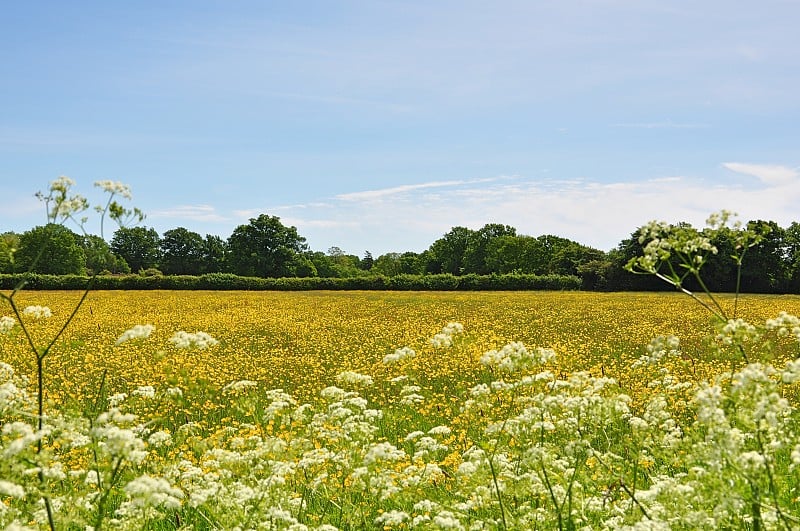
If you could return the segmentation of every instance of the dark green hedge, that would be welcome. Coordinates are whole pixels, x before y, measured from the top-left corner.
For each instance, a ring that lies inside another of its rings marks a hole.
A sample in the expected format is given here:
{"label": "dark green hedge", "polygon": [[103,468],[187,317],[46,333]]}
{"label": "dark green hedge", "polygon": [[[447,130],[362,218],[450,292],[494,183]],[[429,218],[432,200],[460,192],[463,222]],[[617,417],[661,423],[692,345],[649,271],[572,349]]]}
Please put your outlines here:
{"label": "dark green hedge", "polygon": [[[105,290],[266,290],[293,291],[324,290],[461,291],[518,290],[580,290],[581,282],[580,277],[557,275],[522,275],[516,274],[483,276],[474,274],[458,276],[448,274],[430,275],[399,275],[394,277],[370,276],[347,278],[270,278],[242,277],[225,273],[215,273],[199,276],[146,276],[134,275],[112,276],[96,276],[92,282],[92,289]],[[0,289],[11,290],[24,283],[24,289],[41,290],[81,290],[86,288],[90,280],[87,276],[69,275],[62,276],[33,274],[0,274]]]}

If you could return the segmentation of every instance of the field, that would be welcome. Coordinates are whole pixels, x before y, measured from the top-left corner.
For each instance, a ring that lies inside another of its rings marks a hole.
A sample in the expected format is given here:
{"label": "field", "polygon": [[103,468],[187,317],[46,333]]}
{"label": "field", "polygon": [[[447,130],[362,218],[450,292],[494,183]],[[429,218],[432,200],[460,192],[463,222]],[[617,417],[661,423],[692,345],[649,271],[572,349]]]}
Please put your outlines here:
{"label": "field", "polygon": [[[137,415],[142,455],[106,456],[108,466],[127,461],[130,477],[111,476],[79,500],[89,509],[69,513],[68,522],[133,522],[154,528],[255,526],[250,518],[267,519],[273,528],[449,528],[569,528],[573,525],[606,528],[665,521],[675,496],[663,479],[683,488],[688,481],[699,498],[720,487],[690,476],[692,467],[710,464],[707,435],[719,427],[704,425],[691,437],[686,436],[703,411],[695,395],[707,386],[721,386],[715,375],[745,369],[744,357],[781,367],[797,356],[797,341],[791,334],[760,340],[741,339],[742,351],[728,348],[706,309],[680,294],[551,292],[445,293],[389,292],[119,292],[91,292],[72,324],[45,359],[45,412],[91,417],[100,405]],[[780,437],[758,425],[730,455],[754,452],[768,460],[763,477],[737,479],[729,489],[739,493],[723,508],[713,505],[686,516],[680,525],[795,526],[799,492],[774,492],[794,483],[793,431],[767,452],[764,440]],[[27,323],[37,344],[42,345],[59,330],[80,296],[71,292],[22,292],[16,299],[18,306],[46,305],[54,316]],[[782,311],[800,315],[800,297],[746,295],[738,300],[738,316],[760,325]],[[49,448],[63,473],[87,485],[92,474],[102,476],[97,450],[60,451],[71,445],[56,438]],[[22,333],[0,338],[0,360],[34,381],[37,365]],[[141,502],[126,484],[143,474],[167,478],[162,488],[174,501]],[[179,330],[208,333],[220,343],[206,349],[178,349],[169,339]],[[785,385],[775,397],[791,411],[771,423],[795,427],[794,391]],[[156,327],[149,337],[114,345],[122,333],[138,323]],[[765,411],[759,397],[747,395],[730,419],[750,411]],[[226,489],[183,476],[193,466],[217,479]],[[680,352],[673,344],[647,347],[654,336],[679,336]],[[6,524],[27,513],[9,497]],[[414,355],[390,364],[386,357],[407,346]],[[77,503],[58,488],[76,489],[70,481],[44,490]],[[642,355],[664,356],[660,369],[641,363]],[[738,376],[727,374],[720,393],[734,392]],[[720,467],[730,466],[741,475],[743,464],[727,456]],[[210,501],[244,511],[215,512]],[[792,473],[776,480],[769,463]],[[735,299],[722,295],[722,305],[732,314]],[[743,430],[731,419],[725,436]],[[159,433],[169,444],[157,444],[147,438]],[[777,371],[763,376],[778,386]],[[95,433],[93,444],[103,446],[103,438]],[[453,321],[464,328],[444,330]],[[678,449],[676,428],[685,446]],[[15,439],[6,432],[6,448]]]}
{"label": "field", "polygon": [[[205,381],[217,387],[242,379],[261,381],[266,388],[281,387],[304,399],[311,399],[342,370],[355,370],[381,379],[388,376],[380,360],[395,349],[407,346],[421,351],[413,367],[430,380],[463,377],[469,384],[483,368],[478,360],[483,353],[517,340],[531,347],[553,348],[558,356],[559,371],[601,370],[624,381],[628,367],[654,336],[671,334],[679,337],[687,355],[702,348],[704,339],[714,331],[711,315],[689,298],[676,293],[509,292],[497,293],[315,292],[212,292],[111,291],[91,293],[81,311],[47,361],[47,370],[57,385],[48,386],[54,400],[80,397],[95,385],[106,368],[116,390],[129,390],[141,385],[162,385],[170,376]],[[24,292],[17,304],[50,306],[55,317],[35,324],[33,330],[42,342],[54,334],[71,311],[80,294],[73,292]],[[753,323],[762,323],[782,310],[800,315],[800,297],[745,295],[739,302],[741,316]],[[220,345],[206,351],[181,351],[169,345],[168,338],[177,330],[204,331],[220,341]],[[461,348],[443,356],[425,343],[451,320],[464,325]],[[3,359],[31,375],[35,366],[22,336],[2,344]],[[113,345],[122,332],[137,324],[152,324],[156,327],[149,340]],[[699,358],[697,370],[707,370]],[[732,309],[732,297],[724,299]]]}

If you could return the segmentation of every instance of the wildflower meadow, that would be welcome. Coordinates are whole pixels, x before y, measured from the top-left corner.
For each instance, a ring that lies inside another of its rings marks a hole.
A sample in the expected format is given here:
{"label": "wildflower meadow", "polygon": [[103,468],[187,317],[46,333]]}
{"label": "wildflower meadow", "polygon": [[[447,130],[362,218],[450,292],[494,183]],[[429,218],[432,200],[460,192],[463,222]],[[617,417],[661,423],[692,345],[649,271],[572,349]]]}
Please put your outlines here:
{"label": "wildflower meadow", "polygon": [[[676,288],[675,293],[500,292],[492,293],[282,292],[43,292],[18,289],[0,294],[0,523],[7,529],[530,529],[800,529],[800,415],[798,408],[800,298],[690,292],[687,282],[702,285],[702,265],[716,250],[710,243],[715,230],[739,234],[738,263],[759,238],[723,213],[711,217],[704,231],[653,223],[641,230],[642,255],[629,264],[630,271],[658,276]],[[56,193],[47,205],[53,221],[63,221],[84,205]],[[129,192],[117,182],[100,184],[112,197],[99,214],[119,220],[127,211],[112,200]]]}

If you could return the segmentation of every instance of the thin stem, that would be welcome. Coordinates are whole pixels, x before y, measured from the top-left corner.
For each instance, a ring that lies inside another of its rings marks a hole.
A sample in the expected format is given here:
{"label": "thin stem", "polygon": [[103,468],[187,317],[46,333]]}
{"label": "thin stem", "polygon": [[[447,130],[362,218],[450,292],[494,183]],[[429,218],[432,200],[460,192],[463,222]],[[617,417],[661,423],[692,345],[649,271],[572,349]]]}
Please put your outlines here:
{"label": "thin stem", "polygon": [[689,296],[705,308],[714,315],[723,320],[726,320],[723,315],[718,312],[704,301],[698,297],[692,292],[681,285],[675,282],[664,275],[662,273],[656,272],[655,275],[658,278],[674,286],[676,289]]}
{"label": "thin stem", "polygon": [[504,507],[497,479],[495,468],[493,463],[493,459],[490,457],[488,461],[497,497],[500,509],[503,526],[504,529],[507,529],[507,525]]}
{"label": "thin stem", "polygon": [[555,508],[557,517],[558,529],[561,531],[563,530],[563,521],[561,513],[561,508],[559,505],[551,485],[543,460],[540,460],[540,464],[543,475],[543,478]]}
{"label": "thin stem", "polygon": [[738,301],[740,293],[742,270],[742,265],[744,256],[748,248],[744,248],[741,255],[737,260],[737,269],[736,286],[734,304],[734,318],[736,317],[738,308]]}

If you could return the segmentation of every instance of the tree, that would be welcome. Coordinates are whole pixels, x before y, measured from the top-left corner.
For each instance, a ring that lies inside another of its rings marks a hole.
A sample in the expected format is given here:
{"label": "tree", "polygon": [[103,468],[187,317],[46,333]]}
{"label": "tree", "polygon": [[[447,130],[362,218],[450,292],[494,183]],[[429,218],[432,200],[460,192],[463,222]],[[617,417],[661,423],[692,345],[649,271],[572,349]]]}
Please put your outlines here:
{"label": "tree", "polygon": [[222,272],[226,271],[227,265],[228,246],[226,241],[218,236],[207,234],[204,240],[202,248],[202,273],[209,273]]}
{"label": "tree", "polygon": [[758,244],[748,249],[743,259],[741,278],[741,291],[746,292],[770,293],[786,291],[788,273],[784,268],[786,264],[784,257],[785,250],[784,237],[785,232],[775,221],[759,221],[747,222],[747,228],[761,234],[763,238]]}
{"label": "tree", "polygon": [[641,228],[637,228],[629,237],[622,240],[617,247],[608,253],[608,258],[611,264],[606,276],[607,288],[611,291],[667,291],[670,286],[653,275],[647,274],[635,274],[625,270],[625,265],[632,259],[641,255],[642,247],[638,240]]}
{"label": "tree", "polygon": [[387,276],[394,276],[402,274],[419,275],[424,272],[424,264],[419,254],[412,252],[398,253],[394,252],[392,253],[387,253],[378,257],[375,261],[372,270],[375,273]]}
{"label": "tree", "polygon": [[473,273],[483,275],[487,274],[491,272],[487,264],[487,258],[488,248],[493,240],[498,238],[516,235],[516,228],[507,225],[497,224],[486,224],[480,229],[474,232],[469,236],[467,246],[464,251],[463,260],[463,269],[464,273]]}
{"label": "tree", "polygon": [[486,253],[486,267],[491,272],[503,274],[510,273],[539,274],[543,273],[547,266],[541,252],[541,244],[535,237],[524,235],[513,236],[508,235],[495,238],[487,244]]}
{"label": "tree", "polygon": [[14,256],[19,245],[19,235],[13,232],[7,232],[0,235],[0,273],[13,273],[14,269]]}
{"label": "tree", "polygon": [[359,261],[359,268],[365,271],[371,270],[374,264],[374,260],[372,255],[369,251],[365,251],[363,258]]}
{"label": "tree", "polygon": [[279,217],[262,214],[257,218],[251,218],[248,225],[239,225],[228,239],[230,268],[233,273],[243,276],[270,277],[280,277],[295,276],[298,271],[298,267],[307,268],[310,263],[304,256],[302,261],[297,256],[307,250],[306,239],[298,235],[296,227],[287,227],[282,224]]}
{"label": "tree", "polygon": [[458,276],[464,272],[464,255],[471,239],[475,231],[465,227],[458,226],[453,228],[441,238],[435,241],[430,247],[427,255],[428,261],[426,267],[427,272],[432,273],[450,273]]}
{"label": "tree", "polygon": [[142,227],[121,227],[115,232],[110,245],[112,251],[127,262],[131,270],[136,272],[157,267],[159,258],[159,237],[155,229]]}
{"label": "tree", "polygon": [[91,274],[97,274],[104,271],[108,271],[112,273],[130,273],[130,267],[124,259],[118,256],[114,255],[108,243],[99,236],[93,235],[85,235],[80,242],[86,257],[86,264],[87,272]]}
{"label": "tree", "polygon": [[784,255],[787,279],[787,291],[791,293],[800,293],[800,223],[796,222],[792,222],[784,231]]}
{"label": "tree", "polygon": [[160,268],[165,274],[182,275],[200,275],[203,271],[205,241],[201,235],[185,228],[181,227],[165,231],[159,243],[159,248],[161,255]]}
{"label": "tree", "polygon": [[71,274],[85,274],[86,259],[84,251],[78,243],[81,238],[63,225],[50,223],[43,226],[36,227],[20,235],[18,248],[14,256],[16,271],[58,275]]}

